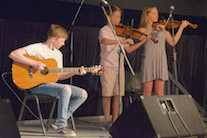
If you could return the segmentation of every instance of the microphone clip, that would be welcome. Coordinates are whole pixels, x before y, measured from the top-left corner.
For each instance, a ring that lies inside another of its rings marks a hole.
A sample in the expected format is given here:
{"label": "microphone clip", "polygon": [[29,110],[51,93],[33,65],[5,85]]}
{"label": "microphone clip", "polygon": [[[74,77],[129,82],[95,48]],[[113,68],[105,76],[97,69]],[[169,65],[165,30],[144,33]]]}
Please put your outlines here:
{"label": "microphone clip", "polygon": [[172,17],[172,14],[175,8],[172,4],[170,7],[170,12],[169,16]]}
{"label": "microphone clip", "polygon": [[99,0],[100,4],[100,6],[104,6],[108,5],[108,2],[105,0]]}

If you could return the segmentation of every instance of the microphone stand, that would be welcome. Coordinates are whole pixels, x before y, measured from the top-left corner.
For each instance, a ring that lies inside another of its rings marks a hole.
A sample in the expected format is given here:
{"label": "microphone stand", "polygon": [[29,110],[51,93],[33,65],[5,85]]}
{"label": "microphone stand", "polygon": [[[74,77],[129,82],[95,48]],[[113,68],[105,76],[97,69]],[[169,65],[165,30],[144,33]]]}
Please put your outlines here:
{"label": "microphone stand", "polygon": [[[106,10],[105,9],[102,3],[101,6],[101,7],[104,13],[111,28],[113,33],[114,33],[116,40],[120,48],[120,50],[118,50],[119,58],[119,66],[118,64],[119,68],[118,66],[119,70],[118,68],[119,74],[118,78],[119,88],[119,116],[121,113],[121,101],[120,86],[120,80],[121,72],[120,63],[120,59],[121,53],[123,54],[126,61],[130,69],[132,74],[135,75],[135,74],[132,68],[126,55],[126,53],[118,39],[117,35],[113,26],[107,16]],[[107,2],[108,6],[111,6],[108,4]]]}
{"label": "microphone stand", "polygon": [[[73,20],[71,24],[70,29],[68,32],[68,35],[69,33],[71,37],[70,50],[69,48],[70,52],[70,63],[71,67],[73,63],[73,38],[74,40],[73,32],[74,34],[73,30],[74,32],[73,28],[74,30],[73,26],[76,20],[79,13],[84,2],[84,0],[82,0],[78,9]],[[70,84],[72,84],[72,77],[70,77]]]}
{"label": "microphone stand", "polygon": [[[167,23],[170,18],[171,18],[172,27],[172,31],[173,43],[173,84],[175,84],[175,81],[176,83],[178,79],[177,78],[177,55],[175,47],[175,43],[174,36],[175,35],[174,32],[174,20],[172,14],[173,10],[171,10],[167,21]],[[172,89],[173,89],[174,92],[175,90],[175,85],[173,85]]]}

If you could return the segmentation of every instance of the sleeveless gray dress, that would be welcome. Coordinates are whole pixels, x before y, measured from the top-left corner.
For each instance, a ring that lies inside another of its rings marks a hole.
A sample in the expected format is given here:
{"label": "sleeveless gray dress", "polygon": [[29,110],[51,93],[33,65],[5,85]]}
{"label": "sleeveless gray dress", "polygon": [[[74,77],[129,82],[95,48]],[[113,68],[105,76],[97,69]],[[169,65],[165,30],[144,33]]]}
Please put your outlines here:
{"label": "sleeveless gray dress", "polygon": [[[152,38],[153,38],[156,40],[158,40],[158,43],[154,43],[152,40],[148,40],[144,45],[144,50],[142,56],[141,74],[141,78],[142,82],[143,83],[155,80],[156,79],[160,79],[164,81],[168,80],[168,71],[167,60],[165,44],[166,40],[166,36],[163,30],[156,31],[156,30],[151,33]],[[148,29],[149,28],[146,28],[146,32]]]}

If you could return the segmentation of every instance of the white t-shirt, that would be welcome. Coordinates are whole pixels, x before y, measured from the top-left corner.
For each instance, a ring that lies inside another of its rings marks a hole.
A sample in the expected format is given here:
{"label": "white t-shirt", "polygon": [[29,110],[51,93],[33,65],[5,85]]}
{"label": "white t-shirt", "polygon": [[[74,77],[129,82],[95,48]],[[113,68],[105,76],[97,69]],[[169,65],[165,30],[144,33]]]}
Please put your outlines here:
{"label": "white t-shirt", "polygon": [[[111,28],[106,25],[100,29],[99,34],[99,39],[101,51],[100,55],[101,59],[100,61],[100,65],[105,66],[111,67],[112,68],[116,70],[118,70],[119,60],[118,50],[120,50],[120,48],[118,44],[110,45],[105,45],[101,44],[101,40],[104,38],[110,39],[112,40],[116,40],[116,39],[111,29]],[[123,68],[124,64],[124,58],[122,53],[121,55],[121,65]],[[123,39],[123,37],[118,37],[118,41],[119,40]],[[128,45],[126,45],[122,44],[123,48]]]}
{"label": "white t-shirt", "polygon": [[59,68],[63,68],[63,56],[61,51],[55,48],[54,49],[54,50],[49,49],[48,46],[42,43],[34,43],[36,44],[31,44],[27,46],[26,46],[23,48],[27,51],[28,55],[33,56],[39,59],[51,59],[51,58],[56,60],[57,64],[58,69]]}

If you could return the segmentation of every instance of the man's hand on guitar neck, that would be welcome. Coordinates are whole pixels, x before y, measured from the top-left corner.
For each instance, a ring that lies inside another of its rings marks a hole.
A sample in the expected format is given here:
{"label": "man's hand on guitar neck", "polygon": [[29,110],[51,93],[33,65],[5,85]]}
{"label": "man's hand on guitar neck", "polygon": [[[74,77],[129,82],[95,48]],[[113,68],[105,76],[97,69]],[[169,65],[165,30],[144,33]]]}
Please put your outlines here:
{"label": "man's hand on guitar neck", "polygon": [[85,71],[84,66],[81,66],[81,67],[78,72],[62,73],[58,73],[58,79],[60,80],[64,80],[71,77],[75,75],[79,75],[82,76],[86,74],[86,69]]}
{"label": "man's hand on guitar neck", "polygon": [[77,75],[81,75],[82,76],[86,74],[86,69],[85,71],[84,66],[81,66],[81,68]]}

